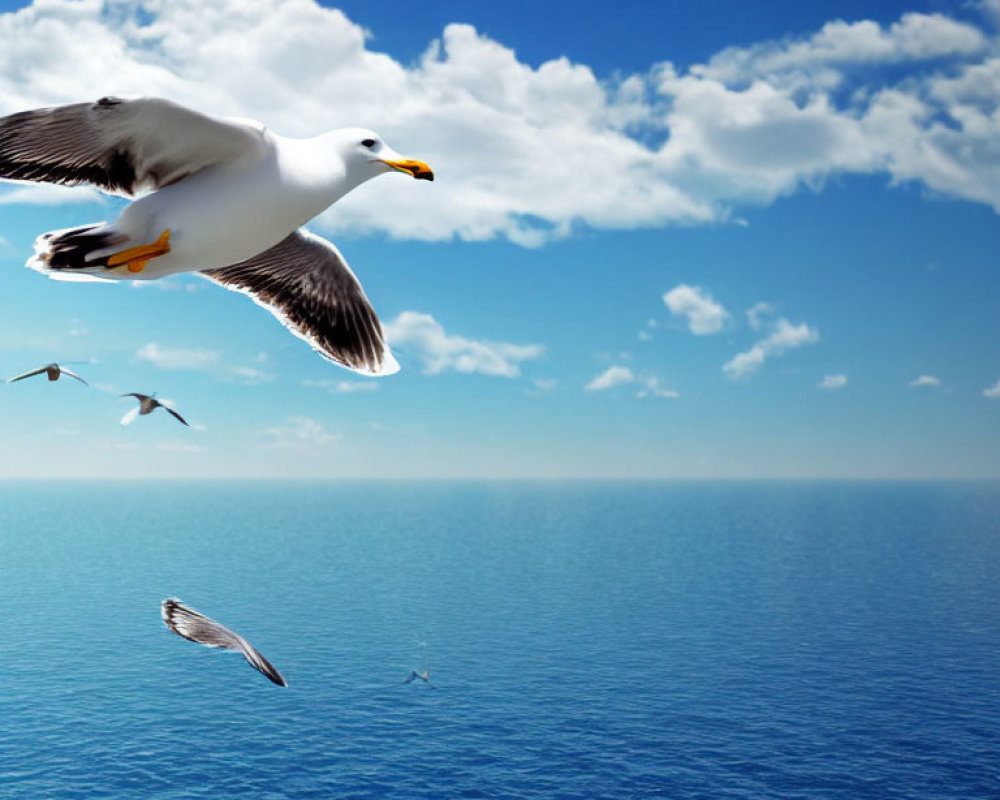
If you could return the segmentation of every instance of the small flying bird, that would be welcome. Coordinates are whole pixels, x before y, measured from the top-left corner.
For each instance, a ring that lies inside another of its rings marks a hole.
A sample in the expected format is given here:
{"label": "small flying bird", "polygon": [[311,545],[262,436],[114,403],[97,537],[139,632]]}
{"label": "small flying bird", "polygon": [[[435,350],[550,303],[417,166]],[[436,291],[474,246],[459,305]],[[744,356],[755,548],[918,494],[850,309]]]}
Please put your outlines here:
{"label": "small flying bird", "polygon": [[178,599],[168,598],[161,602],[161,616],[168,628],[177,635],[194,642],[208,646],[239,651],[248,663],[277,685],[287,687],[287,682],[274,666],[255,648],[239,635],[221,624],[184,605]]}
{"label": "small flying bird", "polygon": [[430,674],[427,665],[426,650],[424,650],[423,656],[424,668],[422,673],[412,669],[409,676],[404,680],[404,684],[410,683],[416,679],[420,679],[429,685],[431,689],[436,688],[430,681]]}
{"label": "small flying bird", "polygon": [[163,99],[105,97],[96,101],[25,111],[0,118],[0,178],[71,185],[86,184],[132,199],[113,223],[100,222],[39,235],[28,266],[62,280],[149,280],[192,270],[225,288],[248,295],[327,359],[368,376],[387,375],[398,371],[378,318],[353,271],[333,244],[301,227],[362,183],[382,174],[401,173],[420,180],[433,181],[433,173],[425,162],[403,157],[371,130],[347,127],[302,140],[280,136],[253,119],[212,117]]}
{"label": "small flying bird", "polygon": [[155,395],[147,395],[139,393],[127,393],[119,396],[122,397],[136,397],[139,401],[139,406],[128,411],[122,418],[120,422],[122,426],[128,425],[132,422],[140,415],[147,415],[151,413],[158,407],[162,407],[180,422],[187,426],[190,426],[183,417],[163,402],[156,399]]}
{"label": "small flying bird", "polygon": [[430,672],[425,668],[422,672],[418,673],[416,670],[412,670],[410,675],[404,680],[404,683],[409,683],[416,679],[424,680],[431,688],[437,688],[430,681]]}
{"label": "small flying bird", "polygon": [[7,383],[15,382],[35,375],[46,374],[49,381],[57,381],[64,374],[76,379],[85,385],[89,385],[84,379],[74,372],[56,363],[49,364],[8,379]]}

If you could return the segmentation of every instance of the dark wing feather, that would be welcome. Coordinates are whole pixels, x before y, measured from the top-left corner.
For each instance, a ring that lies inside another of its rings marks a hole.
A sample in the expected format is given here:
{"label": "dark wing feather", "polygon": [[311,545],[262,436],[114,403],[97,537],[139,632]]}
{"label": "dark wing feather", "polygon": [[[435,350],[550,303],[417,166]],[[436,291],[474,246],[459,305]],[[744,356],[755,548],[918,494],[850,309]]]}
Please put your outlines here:
{"label": "dark wing feather", "polygon": [[89,183],[110,192],[128,196],[175,182],[211,164],[228,162],[262,153],[268,145],[264,127],[247,121],[213,118],[162,99],[146,98],[131,100],[103,98],[95,103],[81,103],[16,113],[0,119],[0,178],[72,185]]}
{"label": "dark wing feather", "polygon": [[371,376],[392,374],[400,369],[386,343],[380,323],[359,282],[337,249],[329,242],[300,228],[275,246],[247,260],[221,268],[204,270],[202,274],[229,289],[245,293],[268,310],[296,335],[305,340],[324,357],[352,370]]}
{"label": "dark wing feather", "polygon": [[185,425],[189,426],[185,419],[178,413],[164,404],[160,403],[158,404],[167,411],[179,421]]}
{"label": "dark wing feather", "polygon": [[214,620],[182,604],[177,599],[165,599],[161,605],[161,616],[170,630],[185,639],[208,646],[240,651],[248,663],[276,684],[284,687],[288,685],[283,677],[264,656],[242,637]]}
{"label": "dark wing feather", "polygon": [[45,373],[48,367],[44,366],[37,369],[26,372],[14,377],[7,379],[7,383],[15,382],[29,377]]}

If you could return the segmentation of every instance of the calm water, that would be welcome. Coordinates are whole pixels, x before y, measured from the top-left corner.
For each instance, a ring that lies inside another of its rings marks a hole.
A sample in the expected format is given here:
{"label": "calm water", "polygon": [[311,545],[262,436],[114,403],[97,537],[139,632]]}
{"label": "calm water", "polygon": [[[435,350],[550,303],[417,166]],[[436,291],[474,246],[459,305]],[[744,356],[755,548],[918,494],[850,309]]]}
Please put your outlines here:
{"label": "calm water", "polygon": [[[1000,798],[1000,484],[601,484],[124,484],[0,484],[0,798],[651,798]],[[173,595],[243,633],[283,672],[291,688],[277,689],[234,654],[210,650],[171,635],[159,620],[159,602]],[[423,647],[436,689],[403,678],[423,665]]]}

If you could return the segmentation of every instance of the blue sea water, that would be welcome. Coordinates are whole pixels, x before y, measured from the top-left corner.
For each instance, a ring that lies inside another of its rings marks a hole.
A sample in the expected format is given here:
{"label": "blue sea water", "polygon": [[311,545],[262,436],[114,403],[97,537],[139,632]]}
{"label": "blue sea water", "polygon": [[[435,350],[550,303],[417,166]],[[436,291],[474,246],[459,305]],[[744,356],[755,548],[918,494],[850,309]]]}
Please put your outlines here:
{"label": "blue sea water", "polygon": [[[136,483],[0,484],[0,798],[90,798],[995,798],[1000,797],[1000,485],[993,483]],[[275,687],[234,654],[201,647],[171,634],[159,619],[159,602],[173,595],[247,636],[288,679],[289,689]],[[436,688],[403,679],[425,660]]]}

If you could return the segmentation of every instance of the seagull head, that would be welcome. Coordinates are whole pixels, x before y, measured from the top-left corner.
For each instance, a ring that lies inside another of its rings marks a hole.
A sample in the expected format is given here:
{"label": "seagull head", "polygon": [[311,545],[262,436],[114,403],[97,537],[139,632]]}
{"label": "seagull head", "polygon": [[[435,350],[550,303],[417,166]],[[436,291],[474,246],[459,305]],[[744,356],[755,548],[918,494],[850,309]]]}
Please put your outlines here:
{"label": "seagull head", "polygon": [[341,155],[349,172],[363,176],[362,180],[366,180],[379,174],[395,171],[406,173],[417,179],[433,181],[434,173],[425,162],[404,157],[386,144],[378,134],[370,130],[357,128],[338,130]]}

